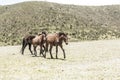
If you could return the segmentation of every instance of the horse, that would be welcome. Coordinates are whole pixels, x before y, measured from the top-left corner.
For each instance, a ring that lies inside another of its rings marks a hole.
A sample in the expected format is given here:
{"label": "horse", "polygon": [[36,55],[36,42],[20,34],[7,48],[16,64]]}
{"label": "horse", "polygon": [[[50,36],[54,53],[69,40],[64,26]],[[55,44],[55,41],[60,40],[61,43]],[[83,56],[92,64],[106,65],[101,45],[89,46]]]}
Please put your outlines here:
{"label": "horse", "polygon": [[44,34],[40,34],[36,36],[34,36],[36,37],[32,39],[32,43],[34,50],[34,55],[37,56],[37,52],[36,49],[39,44],[40,48],[40,56],[42,54],[44,57],[42,47],[43,47],[45,51],[45,47],[44,44],[46,40],[46,35]]}
{"label": "horse", "polygon": [[29,50],[33,56],[33,53],[31,49],[32,41],[33,38],[35,38],[35,35],[26,35],[22,40],[22,47],[21,52],[22,50],[22,55],[24,55],[24,51],[27,45],[29,45]]}
{"label": "horse", "polygon": [[[33,41],[32,40],[37,36],[33,35],[27,35],[23,38],[22,43],[22,47],[21,52],[22,50],[22,55],[24,55],[24,51],[27,45],[29,46],[29,50],[31,53],[32,56],[33,54],[33,53],[31,49],[31,46]],[[42,32],[42,35],[43,33],[46,37],[46,32]],[[45,50],[45,46],[43,45],[44,50]],[[40,35],[40,34],[39,33],[39,35]]]}
{"label": "horse", "polygon": [[67,35],[69,35],[64,33],[65,32],[58,32],[60,33],[48,34],[46,37],[46,45],[45,56],[46,58],[46,52],[48,52],[48,47],[50,44],[49,54],[50,52],[51,59],[53,59],[52,52],[53,45],[54,46],[56,46],[56,59],[58,59],[58,55],[57,57],[58,53],[58,46],[62,49],[64,56],[64,60],[66,57],[65,50],[63,48],[63,44],[62,46],[63,42],[64,41],[67,46],[68,44],[68,39]]}

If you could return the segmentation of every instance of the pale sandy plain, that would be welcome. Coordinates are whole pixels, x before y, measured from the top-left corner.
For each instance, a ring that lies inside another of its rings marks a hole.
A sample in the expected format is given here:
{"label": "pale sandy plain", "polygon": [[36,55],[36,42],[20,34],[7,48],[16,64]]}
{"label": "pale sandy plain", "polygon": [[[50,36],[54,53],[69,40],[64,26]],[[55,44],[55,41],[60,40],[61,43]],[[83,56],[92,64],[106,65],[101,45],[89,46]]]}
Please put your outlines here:
{"label": "pale sandy plain", "polygon": [[[69,45],[65,45],[64,43],[64,46],[66,53],[67,58],[64,61],[62,52],[59,47],[59,56],[58,54],[59,59],[49,59],[51,54],[47,53],[47,59],[44,58],[39,56],[39,54],[38,53],[38,57],[33,57],[30,53],[27,46],[24,56],[23,54],[22,56],[20,52],[21,47],[20,45],[16,46],[6,46],[0,47],[0,80],[120,80],[120,42],[119,38],[118,40],[105,40],[95,41],[75,42],[70,42]],[[55,58],[55,49],[54,47],[53,55]],[[38,50],[39,53],[39,47],[37,50]]]}

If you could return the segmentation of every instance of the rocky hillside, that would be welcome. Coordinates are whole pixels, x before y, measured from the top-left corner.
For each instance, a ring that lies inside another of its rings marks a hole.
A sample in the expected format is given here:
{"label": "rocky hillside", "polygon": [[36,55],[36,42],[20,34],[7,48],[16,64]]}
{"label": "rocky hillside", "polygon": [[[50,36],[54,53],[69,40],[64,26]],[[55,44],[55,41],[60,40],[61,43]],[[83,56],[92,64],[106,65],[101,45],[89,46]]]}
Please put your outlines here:
{"label": "rocky hillside", "polygon": [[29,34],[35,34],[42,31],[53,32],[63,31],[69,33],[69,34],[71,37],[70,41],[71,40],[93,40],[106,39],[119,38],[120,36],[120,7],[119,5],[103,6],[86,6],[66,5],[60,4],[45,2],[22,2],[24,3],[13,4],[15,5],[0,6],[0,45],[12,45],[21,44],[21,40],[24,35]]}

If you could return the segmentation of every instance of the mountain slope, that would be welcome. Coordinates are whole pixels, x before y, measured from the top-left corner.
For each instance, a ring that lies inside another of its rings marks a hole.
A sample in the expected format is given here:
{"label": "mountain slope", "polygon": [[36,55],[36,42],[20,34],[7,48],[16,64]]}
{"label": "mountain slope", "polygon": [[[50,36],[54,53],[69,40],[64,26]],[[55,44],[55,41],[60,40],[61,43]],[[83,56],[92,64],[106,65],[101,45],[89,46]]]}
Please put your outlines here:
{"label": "mountain slope", "polygon": [[12,45],[16,44],[20,44],[23,36],[29,33],[31,34],[35,34],[44,30],[44,31],[51,32],[65,31],[66,32],[73,38],[75,38],[81,40],[93,40],[104,39],[115,38],[119,38],[120,34],[119,31],[120,33],[120,7],[119,5],[105,6],[84,6],[66,5],[53,3],[45,2],[22,2],[24,3],[20,3],[12,5],[4,6],[0,6],[0,41],[2,45],[7,44],[12,44]]}

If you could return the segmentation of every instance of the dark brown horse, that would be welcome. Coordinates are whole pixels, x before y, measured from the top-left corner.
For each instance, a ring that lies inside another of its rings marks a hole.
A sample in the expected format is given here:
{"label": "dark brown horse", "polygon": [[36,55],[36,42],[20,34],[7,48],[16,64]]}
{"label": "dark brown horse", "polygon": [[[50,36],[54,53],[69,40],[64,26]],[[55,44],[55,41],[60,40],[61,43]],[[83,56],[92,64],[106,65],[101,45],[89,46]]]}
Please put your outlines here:
{"label": "dark brown horse", "polygon": [[[29,49],[32,55],[33,55],[33,53],[31,49],[31,45],[33,44],[33,39],[37,36],[33,35],[27,35],[23,38],[22,45],[22,49],[21,50],[23,55],[24,53],[24,51],[27,45],[29,46]],[[41,33],[44,34],[46,37],[46,33],[44,32]],[[43,48],[45,49],[44,45]]]}
{"label": "dark brown horse", "polygon": [[22,43],[22,49],[21,50],[23,55],[24,53],[24,51],[27,45],[29,45],[29,49],[32,55],[33,55],[33,53],[31,49],[32,41],[33,37],[34,38],[36,37],[33,35],[27,35],[23,38]]}
{"label": "dark brown horse", "polygon": [[66,57],[65,50],[63,49],[63,45],[62,45],[64,40],[65,44],[66,42],[66,46],[68,43],[68,39],[67,34],[66,34],[62,32],[58,32],[60,33],[48,34],[46,37],[46,47],[45,58],[46,56],[46,52],[48,51],[48,47],[50,44],[50,49],[49,50],[51,58],[53,59],[52,52],[53,45],[54,46],[56,46],[56,60],[58,58],[57,53],[58,55],[58,46],[62,49],[64,56],[64,60]]}

